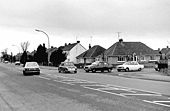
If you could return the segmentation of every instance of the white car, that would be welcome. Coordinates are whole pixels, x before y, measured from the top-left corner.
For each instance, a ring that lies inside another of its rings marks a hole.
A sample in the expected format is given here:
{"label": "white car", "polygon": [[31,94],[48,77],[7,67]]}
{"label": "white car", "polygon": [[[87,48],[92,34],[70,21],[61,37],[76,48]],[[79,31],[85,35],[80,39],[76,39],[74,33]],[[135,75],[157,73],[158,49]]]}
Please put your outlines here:
{"label": "white car", "polygon": [[141,71],[144,67],[144,65],[140,65],[137,61],[131,61],[127,62],[123,63],[125,64],[119,65],[116,67],[118,72],[121,71]]}
{"label": "white car", "polygon": [[23,75],[31,74],[35,74],[39,75],[40,74],[40,70],[39,66],[37,62],[26,62],[25,67],[24,65]]}

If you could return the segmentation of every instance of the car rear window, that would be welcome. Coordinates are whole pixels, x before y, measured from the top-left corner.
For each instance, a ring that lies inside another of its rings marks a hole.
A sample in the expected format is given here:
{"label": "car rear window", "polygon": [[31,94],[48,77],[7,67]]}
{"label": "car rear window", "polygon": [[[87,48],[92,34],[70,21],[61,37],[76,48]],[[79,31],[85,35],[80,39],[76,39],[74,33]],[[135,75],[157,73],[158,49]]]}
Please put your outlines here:
{"label": "car rear window", "polygon": [[32,63],[26,63],[27,68],[28,67],[37,66],[39,65],[35,62],[30,62]]}

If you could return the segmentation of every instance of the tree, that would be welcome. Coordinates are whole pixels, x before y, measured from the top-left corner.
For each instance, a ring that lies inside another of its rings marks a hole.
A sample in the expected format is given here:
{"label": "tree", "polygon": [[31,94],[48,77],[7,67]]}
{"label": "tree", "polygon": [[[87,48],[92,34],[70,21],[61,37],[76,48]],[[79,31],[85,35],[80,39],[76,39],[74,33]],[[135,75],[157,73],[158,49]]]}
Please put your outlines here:
{"label": "tree", "polygon": [[23,42],[21,43],[21,47],[24,53],[25,50],[26,52],[30,44],[27,40],[27,42]]}
{"label": "tree", "polygon": [[43,46],[40,44],[37,49],[36,53],[34,54],[34,58],[38,63],[43,64],[43,65],[48,63],[48,54],[46,52],[46,48],[44,43]]}
{"label": "tree", "polygon": [[61,47],[59,47],[58,50],[53,52],[50,57],[50,63],[51,61],[54,66],[58,66],[60,63],[65,61],[66,59],[66,54],[64,53],[63,52]]}
{"label": "tree", "polygon": [[27,53],[28,52],[24,51],[21,57],[21,58],[20,62],[23,64],[25,64],[27,61]]}
{"label": "tree", "polygon": [[30,44],[28,41],[27,42],[23,42],[21,43],[21,47],[23,51],[23,53],[21,57],[21,60],[20,60],[22,64],[25,64],[27,61],[27,50]]}
{"label": "tree", "polygon": [[11,55],[7,54],[8,49],[6,48],[5,50],[1,52],[2,56],[1,59],[2,57],[4,61],[10,61],[10,56]]}

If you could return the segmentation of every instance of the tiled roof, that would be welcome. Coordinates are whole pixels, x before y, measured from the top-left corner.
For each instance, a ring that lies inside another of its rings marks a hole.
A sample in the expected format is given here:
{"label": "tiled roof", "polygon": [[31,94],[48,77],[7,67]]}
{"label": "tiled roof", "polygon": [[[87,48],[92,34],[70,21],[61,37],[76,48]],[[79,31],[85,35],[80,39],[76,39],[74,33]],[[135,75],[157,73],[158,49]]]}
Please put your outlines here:
{"label": "tiled roof", "polygon": [[163,48],[161,51],[161,52],[166,54],[166,53],[170,52],[170,48]]}
{"label": "tiled roof", "polygon": [[121,55],[130,55],[134,53],[136,53],[138,55],[142,55],[153,54],[157,54],[157,52],[152,49],[144,44],[140,42],[125,42],[121,41],[123,42],[117,42],[114,44],[103,53],[106,53],[104,54],[108,56]]}
{"label": "tiled roof", "polygon": [[79,58],[92,58],[96,57],[105,51],[106,49],[98,45],[96,45],[94,46],[88,50],[76,57]]}
{"label": "tiled roof", "polygon": [[65,51],[69,51],[78,43],[72,43],[74,44],[69,44],[65,46],[64,46],[62,50]]}

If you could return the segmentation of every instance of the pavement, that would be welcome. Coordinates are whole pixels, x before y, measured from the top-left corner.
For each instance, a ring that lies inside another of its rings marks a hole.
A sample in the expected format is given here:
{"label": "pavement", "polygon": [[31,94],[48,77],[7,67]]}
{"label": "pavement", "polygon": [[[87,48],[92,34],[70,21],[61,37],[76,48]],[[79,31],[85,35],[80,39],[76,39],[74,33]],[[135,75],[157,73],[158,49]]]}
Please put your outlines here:
{"label": "pavement", "polygon": [[[147,80],[159,81],[166,82],[170,82],[170,76],[168,76],[165,74],[161,72],[155,71],[154,68],[145,68],[141,71],[137,71],[125,72],[117,72],[116,68],[115,70],[114,68],[111,73],[98,73],[101,74],[110,75],[123,77],[130,78],[142,79]],[[58,70],[58,69],[57,67],[45,66],[41,66],[39,67],[43,69],[54,70]],[[82,72],[86,72],[82,69],[78,69],[78,71]]]}

